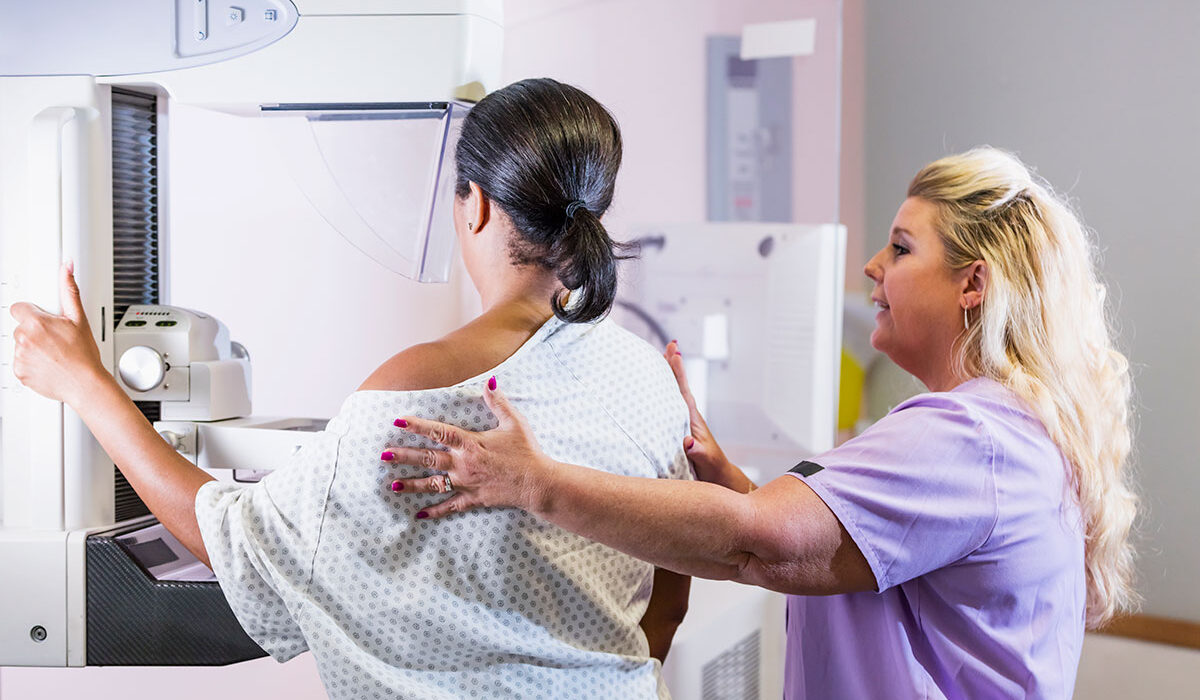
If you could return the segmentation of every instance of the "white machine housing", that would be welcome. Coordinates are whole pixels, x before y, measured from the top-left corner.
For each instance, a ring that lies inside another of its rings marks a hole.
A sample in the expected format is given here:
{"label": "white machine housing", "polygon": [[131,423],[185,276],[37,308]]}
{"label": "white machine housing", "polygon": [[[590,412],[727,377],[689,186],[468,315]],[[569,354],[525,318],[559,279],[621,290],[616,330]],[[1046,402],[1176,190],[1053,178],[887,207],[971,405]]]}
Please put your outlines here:
{"label": "white machine housing", "polygon": [[[52,3],[6,3],[0,11],[0,571],[0,665],[81,666],[88,662],[85,543],[89,534],[111,528],[115,522],[114,466],[72,410],[23,388],[13,377],[12,302],[27,301],[58,311],[58,269],[63,260],[74,259],[81,296],[106,368],[115,371],[114,236],[113,164],[125,155],[112,152],[114,90],[119,87],[158,99],[158,140],[164,144],[172,101],[249,116],[298,105],[308,110],[443,103],[475,99],[498,86],[503,34],[501,0],[248,0],[233,7],[206,0],[130,0],[120,3],[62,0]],[[169,284],[163,272],[169,251],[168,195],[159,200],[156,217],[163,244],[149,283],[162,289],[158,303],[169,303]],[[169,193],[165,152],[159,155],[159,191]],[[189,377],[189,394],[200,391],[200,371]],[[229,413],[209,399],[208,415]],[[238,383],[209,372],[209,381]]]}
{"label": "white machine housing", "polygon": [[135,305],[128,308],[114,333],[114,353],[117,359],[116,377],[119,384],[136,401],[161,401],[161,417],[167,420],[216,421],[251,415],[251,378],[249,357],[244,348],[230,340],[228,328],[214,317],[179,307]]}
{"label": "white machine housing", "polygon": [[690,386],[699,406],[726,453],[758,483],[768,482],[796,464],[801,456],[809,456],[832,448],[836,429],[841,346],[846,234],[844,225],[743,222],[638,226],[639,257],[623,266],[617,319],[653,344],[662,345],[675,338],[683,350]]}

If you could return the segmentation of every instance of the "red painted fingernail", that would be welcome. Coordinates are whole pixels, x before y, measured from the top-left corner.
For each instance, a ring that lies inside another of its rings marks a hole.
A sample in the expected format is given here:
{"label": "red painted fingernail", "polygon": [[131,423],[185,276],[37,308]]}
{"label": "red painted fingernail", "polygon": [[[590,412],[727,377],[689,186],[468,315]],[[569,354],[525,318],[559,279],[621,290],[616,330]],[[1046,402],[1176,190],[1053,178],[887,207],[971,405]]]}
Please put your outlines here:
{"label": "red painted fingernail", "polygon": [[402,419],[396,419],[394,422],[394,426],[402,428],[406,428],[408,424],[406,420]]}
{"label": "red painted fingernail", "polygon": [[391,485],[391,490],[394,492],[398,492],[404,490],[404,484],[400,481],[396,480]]}
{"label": "red painted fingernail", "polygon": [[381,455],[380,459],[384,461],[391,461],[395,456],[393,452],[389,451],[384,451]]}
{"label": "red painted fingernail", "polygon": [[691,436],[686,437],[684,442],[685,450],[690,450],[693,446],[695,441]]}
{"label": "red painted fingernail", "polygon": [[420,511],[415,515],[416,519],[424,519],[428,518],[428,513],[425,511]]}
{"label": "red painted fingernail", "polygon": [[488,382],[488,387],[490,391],[495,391],[497,387],[497,381],[495,376],[492,376]]}
{"label": "red painted fingernail", "polygon": [[672,339],[671,342],[677,345],[678,345],[678,341],[676,339]]}

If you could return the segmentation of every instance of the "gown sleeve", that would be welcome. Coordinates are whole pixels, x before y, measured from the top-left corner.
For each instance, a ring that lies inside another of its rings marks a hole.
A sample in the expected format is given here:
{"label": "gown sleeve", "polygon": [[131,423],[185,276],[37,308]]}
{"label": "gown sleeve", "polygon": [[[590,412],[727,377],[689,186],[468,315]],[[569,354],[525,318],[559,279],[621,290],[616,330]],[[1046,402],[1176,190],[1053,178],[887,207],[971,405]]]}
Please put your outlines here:
{"label": "gown sleeve", "polygon": [[282,466],[257,483],[250,485],[212,481],[200,488],[195,503],[197,518],[209,559],[229,605],[247,634],[276,660],[283,662],[308,649],[300,624],[300,613],[311,582],[312,568],[324,515],[326,498],[336,466],[338,435],[323,432]]}

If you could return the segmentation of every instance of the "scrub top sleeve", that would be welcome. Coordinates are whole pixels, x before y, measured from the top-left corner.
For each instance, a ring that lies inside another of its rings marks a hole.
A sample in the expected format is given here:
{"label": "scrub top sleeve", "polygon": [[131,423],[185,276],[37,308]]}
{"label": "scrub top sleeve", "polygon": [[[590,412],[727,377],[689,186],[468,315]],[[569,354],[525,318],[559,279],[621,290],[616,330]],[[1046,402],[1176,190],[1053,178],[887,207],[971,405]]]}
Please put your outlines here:
{"label": "scrub top sleeve", "polygon": [[958,561],[985,543],[997,520],[997,495],[994,477],[994,446],[986,429],[965,406],[944,394],[924,395],[902,405],[859,436],[833,450],[801,463],[789,474],[806,482],[834,513],[868,560],[880,592]]}
{"label": "scrub top sleeve", "polygon": [[210,481],[198,491],[195,505],[199,526],[209,559],[230,607],[248,635],[277,661],[285,661],[308,649],[300,624],[300,613],[309,585],[323,517],[324,505],[336,460],[336,437],[323,434],[281,467],[254,485]]}

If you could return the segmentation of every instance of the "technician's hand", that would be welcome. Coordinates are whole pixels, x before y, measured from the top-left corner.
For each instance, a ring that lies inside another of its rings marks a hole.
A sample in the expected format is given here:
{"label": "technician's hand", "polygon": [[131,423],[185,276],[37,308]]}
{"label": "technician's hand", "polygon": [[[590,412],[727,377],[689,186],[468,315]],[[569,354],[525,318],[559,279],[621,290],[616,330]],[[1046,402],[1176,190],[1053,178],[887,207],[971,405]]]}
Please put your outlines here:
{"label": "technician's hand", "polygon": [[445,446],[448,450],[390,447],[380,456],[384,461],[420,467],[441,473],[428,477],[397,480],[392,484],[392,491],[422,493],[454,493],[447,500],[416,513],[418,519],[439,517],[479,507],[512,506],[531,512],[540,500],[556,463],[541,451],[525,419],[511,407],[506,397],[497,390],[493,377],[483,395],[485,402],[499,421],[499,427],[485,432],[473,432],[442,423],[410,417],[399,418],[395,425]]}
{"label": "technician's hand", "polygon": [[728,478],[727,469],[732,466],[709,429],[705,420],[699,411],[688,384],[681,354],[678,349],[677,341],[672,340],[666,347],[664,355],[673,372],[684,400],[689,410],[691,435],[683,440],[685,452],[699,480],[727,485]]}
{"label": "technician's hand", "polygon": [[64,263],[60,271],[60,298],[63,312],[61,316],[49,313],[35,305],[26,302],[14,303],[9,311],[18,324],[14,332],[15,350],[13,366],[14,375],[27,387],[48,398],[73,404],[84,396],[91,381],[106,373],[81,303],[79,290],[74,278],[72,263]]}

